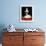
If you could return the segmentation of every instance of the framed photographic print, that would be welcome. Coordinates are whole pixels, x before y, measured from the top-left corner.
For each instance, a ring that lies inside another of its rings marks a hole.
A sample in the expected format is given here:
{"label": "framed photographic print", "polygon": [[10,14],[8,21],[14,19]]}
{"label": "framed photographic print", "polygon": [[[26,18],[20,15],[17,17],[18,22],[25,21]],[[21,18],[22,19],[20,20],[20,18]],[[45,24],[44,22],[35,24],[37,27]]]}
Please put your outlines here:
{"label": "framed photographic print", "polygon": [[34,7],[31,5],[21,5],[20,8],[20,22],[33,22],[34,20]]}

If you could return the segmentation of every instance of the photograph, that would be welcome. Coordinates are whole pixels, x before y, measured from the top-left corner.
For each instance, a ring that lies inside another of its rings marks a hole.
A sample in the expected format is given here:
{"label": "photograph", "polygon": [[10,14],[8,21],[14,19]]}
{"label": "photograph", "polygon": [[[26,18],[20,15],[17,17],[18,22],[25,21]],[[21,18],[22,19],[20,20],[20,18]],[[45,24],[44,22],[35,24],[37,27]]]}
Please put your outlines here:
{"label": "photograph", "polygon": [[46,6],[45,3],[46,5],[46,0],[0,0],[0,46],[46,46]]}
{"label": "photograph", "polygon": [[23,22],[32,22],[33,20],[33,7],[28,5],[23,5],[25,6],[21,6],[20,9],[20,21]]}

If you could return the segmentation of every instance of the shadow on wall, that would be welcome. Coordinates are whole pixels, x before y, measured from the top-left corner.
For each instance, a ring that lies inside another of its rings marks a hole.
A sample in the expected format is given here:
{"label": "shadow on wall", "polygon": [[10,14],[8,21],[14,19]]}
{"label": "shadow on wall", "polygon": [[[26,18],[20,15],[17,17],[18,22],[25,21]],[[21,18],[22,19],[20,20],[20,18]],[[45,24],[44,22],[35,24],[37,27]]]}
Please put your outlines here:
{"label": "shadow on wall", "polygon": [[1,34],[7,30],[5,29],[4,31],[4,27],[5,28],[7,27],[3,24],[0,24],[0,43],[2,43],[2,38],[3,34]]}

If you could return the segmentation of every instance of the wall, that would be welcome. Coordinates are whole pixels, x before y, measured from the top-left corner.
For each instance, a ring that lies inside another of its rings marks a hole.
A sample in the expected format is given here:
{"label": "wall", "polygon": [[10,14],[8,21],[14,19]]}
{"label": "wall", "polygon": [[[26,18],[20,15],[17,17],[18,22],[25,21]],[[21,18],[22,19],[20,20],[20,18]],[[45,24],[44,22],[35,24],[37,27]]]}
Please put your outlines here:
{"label": "wall", "polygon": [[[46,0],[0,0],[0,32],[2,28],[7,27],[7,25],[12,24],[17,28],[28,28],[31,27],[29,28],[33,27],[34,28],[38,27],[42,28],[46,33]],[[23,22],[23,23],[19,21],[20,11],[19,12],[20,5],[33,5],[34,7],[34,22],[27,23]]]}
{"label": "wall", "polygon": [[[38,24],[39,20],[39,17],[42,15],[39,15],[39,8],[40,10],[39,6],[41,2],[39,1],[41,0],[1,0],[1,12],[0,19],[0,23],[6,25],[6,26],[10,24],[12,24],[19,28],[20,26],[20,28],[24,28],[27,27],[25,28],[31,27],[35,27],[39,26]],[[34,13],[35,21],[33,22],[27,23],[23,23],[19,21],[20,11],[19,12],[20,5],[34,5]],[[40,19],[41,21],[41,18]]]}
{"label": "wall", "polygon": [[[0,11],[1,9],[0,13],[1,11],[0,18],[0,24],[2,24],[6,26],[10,24],[16,25],[14,26],[16,27],[25,28],[25,27],[29,28],[27,27],[39,27],[39,25],[42,27],[46,28],[46,22],[43,20],[46,20],[46,12],[45,14],[46,10],[46,6],[45,8],[46,1],[44,0],[0,0],[1,7],[0,5],[1,8]],[[20,9],[20,5],[33,5],[34,7],[34,22],[26,23],[23,22],[23,23],[19,21],[20,12],[19,7]]]}

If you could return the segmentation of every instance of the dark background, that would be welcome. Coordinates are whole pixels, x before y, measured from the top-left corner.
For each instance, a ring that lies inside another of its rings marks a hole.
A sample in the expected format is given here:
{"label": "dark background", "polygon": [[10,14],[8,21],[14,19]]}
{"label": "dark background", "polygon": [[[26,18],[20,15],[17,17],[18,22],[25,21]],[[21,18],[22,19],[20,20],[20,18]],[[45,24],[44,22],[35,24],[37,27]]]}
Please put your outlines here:
{"label": "dark background", "polygon": [[26,8],[28,8],[29,12],[28,14],[32,16],[32,7],[26,7],[22,7],[21,11],[22,9],[22,16],[23,18],[25,16],[25,12]]}

